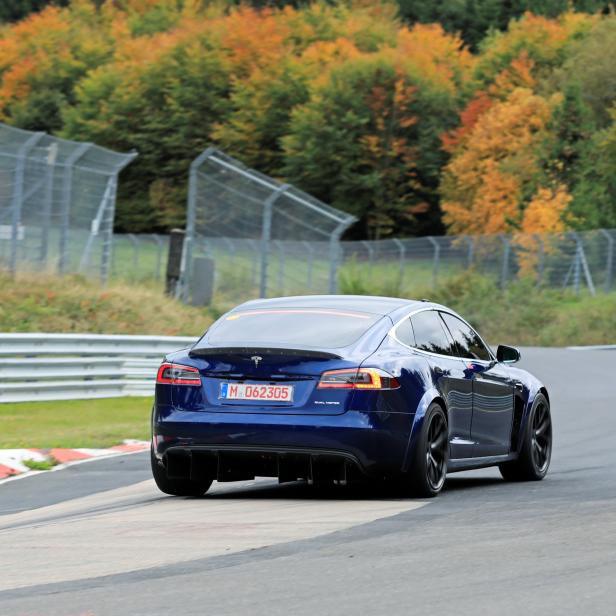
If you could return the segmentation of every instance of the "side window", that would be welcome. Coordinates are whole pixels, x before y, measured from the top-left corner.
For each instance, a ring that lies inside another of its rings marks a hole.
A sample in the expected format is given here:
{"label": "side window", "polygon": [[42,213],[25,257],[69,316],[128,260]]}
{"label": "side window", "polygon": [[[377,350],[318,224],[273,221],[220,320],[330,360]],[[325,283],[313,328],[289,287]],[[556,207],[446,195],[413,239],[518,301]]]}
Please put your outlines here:
{"label": "side window", "polygon": [[395,331],[396,338],[402,343],[410,347],[415,347],[415,339],[412,326],[409,318],[407,318],[399,324]]}
{"label": "side window", "polygon": [[461,357],[487,361],[491,360],[491,354],[481,340],[476,332],[459,319],[447,313],[440,313],[457,347],[458,353]]}
{"label": "side window", "polygon": [[456,355],[452,342],[449,338],[436,311],[428,310],[416,314],[411,317],[411,322],[413,327],[415,338],[415,347],[418,349],[444,355]]}

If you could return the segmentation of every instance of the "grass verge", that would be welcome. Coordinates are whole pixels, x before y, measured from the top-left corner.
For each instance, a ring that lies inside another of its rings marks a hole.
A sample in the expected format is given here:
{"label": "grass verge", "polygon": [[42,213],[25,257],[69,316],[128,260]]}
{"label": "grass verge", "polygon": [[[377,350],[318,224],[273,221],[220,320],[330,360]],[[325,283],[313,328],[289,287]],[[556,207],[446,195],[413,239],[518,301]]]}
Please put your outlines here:
{"label": "grass verge", "polygon": [[506,343],[523,346],[555,346],[616,344],[616,293],[597,293],[596,297],[585,293],[577,295],[570,291],[537,288],[533,280],[518,280],[511,282],[503,292],[492,278],[476,274],[466,273],[451,278],[435,291],[424,296],[451,307],[462,315],[478,329],[484,338],[494,343]]}
{"label": "grass verge", "polygon": [[24,465],[31,470],[46,471],[51,469],[58,464],[57,460],[52,458],[45,460],[39,460],[27,459],[22,461]]}
{"label": "grass verge", "polygon": [[40,332],[126,334],[179,335],[201,335],[216,316],[210,309],[201,309],[185,305],[164,295],[159,289],[144,285],[125,283],[112,283],[105,287],[79,276],[56,277],[39,274],[21,274],[14,280],[8,274],[0,272],[0,332]]}
{"label": "grass verge", "polygon": [[152,398],[131,397],[127,398],[41,402],[13,403],[0,404],[0,449],[9,448],[104,448],[119,444],[124,439],[148,440],[150,415],[152,404]]}

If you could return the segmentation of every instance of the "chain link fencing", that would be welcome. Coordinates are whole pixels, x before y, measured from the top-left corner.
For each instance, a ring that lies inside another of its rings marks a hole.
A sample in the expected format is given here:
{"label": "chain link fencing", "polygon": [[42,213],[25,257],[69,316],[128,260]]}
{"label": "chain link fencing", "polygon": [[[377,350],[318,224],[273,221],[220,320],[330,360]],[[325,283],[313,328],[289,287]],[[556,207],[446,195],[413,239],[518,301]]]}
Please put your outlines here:
{"label": "chain link fencing", "polygon": [[113,236],[110,274],[111,280],[121,280],[129,282],[151,283],[163,285],[169,250],[169,236],[160,234],[117,234]]}
{"label": "chain link fencing", "polygon": [[[531,279],[539,287],[593,293],[613,291],[616,287],[616,229],[593,231],[552,235],[480,236],[451,236],[393,239],[378,241],[341,241],[338,246],[337,292],[352,294],[373,294],[411,296],[426,294],[465,272],[475,272],[489,277],[502,289],[521,277]],[[330,293],[330,242],[270,240],[268,248],[268,296]],[[257,240],[222,237],[207,239],[207,253],[213,261],[214,277],[213,303],[222,307],[259,297],[261,253],[262,244]],[[162,287],[169,246],[169,236],[116,234],[113,239],[113,262],[110,275],[117,281],[158,283]]]}
{"label": "chain link fencing", "polygon": [[[354,216],[336,209],[289,184],[284,184],[245,166],[240,162],[213,148],[208,148],[193,162],[190,171],[186,230],[179,295],[188,300],[199,281],[199,267],[207,259],[216,261],[217,288],[233,293],[239,288],[249,295],[268,296],[286,289],[285,293],[292,292],[299,282],[305,291],[308,279],[317,289],[327,279],[325,289],[335,292],[341,255],[340,236],[357,220]],[[310,262],[311,249],[318,251]]]}
{"label": "chain link fencing", "polygon": [[117,184],[119,172],[136,157],[136,153],[120,154],[93,144],[70,141],[54,137],[42,132],[31,132],[0,124],[0,266],[14,273],[19,270],[98,275],[103,283],[109,276]]}
{"label": "chain link fencing", "polygon": [[[180,297],[189,301],[196,262],[209,260],[213,274],[213,302],[222,307],[256,297],[331,292],[412,296],[427,293],[463,272],[474,271],[492,278],[501,288],[522,277],[533,279],[538,286],[591,293],[615,290],[616,229],[546,235],[446,236],[368,241],[339,241],[342,234],[356,219],[290,186],[249,169],[219,151],[209,148],[192,163],[190,175],[188,213]],[[28,270],[83,274],[93,277],[163,285],[169,250],[169,236],[153,234],[112,234],[118,174],[137,154],[119,154],[91,144],[68,141],[0,124],[0,267],[13,271]]]}
{"label": "chain link fencing", "polygon": [[[371,241],[342,241],[337,244],[335,292],[350,294],[375,294],[411,297],[429,293],[453,278],[467,272],[475,272],[488,277],[503,289],[516,280],[523,278],[530,279],[539,287],[571,290],[576,293],[585,292],[592,294],[612,291],[615,287],[616,230],[601,230],[553,235],[445,236]],[[202,248],[214,263],[214,304],[225,306],[257,297],[331,292],[331,247],[330,242],[275,240],[268,241],[268,272],[266,293],[260,293],[260,270],[263,246],[261,241],[230,237],[202,238]]]}
{"label": "chain link fencing", "polygon": [[491,277],[503,289],[514,280],[522,278],[532,279],[538,286],[563,289],[568,288],[578,293],[583,289],[594,295],[599,289],[608,292],[614,289],[614,279],[616,230],[600,230],[554,234],[529,234],[470,236],[450,236],[384,240],[376,242],[342,242],[345,262],[340,271],[340,283],[342,292],[378,292],[394,295],[433,290],[453,276],[472,271]]}

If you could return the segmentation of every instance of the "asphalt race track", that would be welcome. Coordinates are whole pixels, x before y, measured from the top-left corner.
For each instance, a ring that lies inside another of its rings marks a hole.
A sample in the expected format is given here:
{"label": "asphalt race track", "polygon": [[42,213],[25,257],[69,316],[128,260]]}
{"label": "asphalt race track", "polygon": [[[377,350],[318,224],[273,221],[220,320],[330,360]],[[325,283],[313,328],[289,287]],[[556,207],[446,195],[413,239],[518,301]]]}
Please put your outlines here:
{"label": "asphalt race track", "polygon": [[270,480],[217,485],[202,499],[175,499],[159,494],[149,478],[148,455],[138,454],[93,462],[0,484],[0,616],[223,614],[447,614],[462,615],[577,614],[616,615],[616,351],[523,350],[523,365],[545,380],[551,394],[555,444],[550,474],[542,483],[506,484],[495,469],[449,476],[442,496],[430,501],[396,499],[385,493],[345,488],[318,490],[302,484],[279,486]]}

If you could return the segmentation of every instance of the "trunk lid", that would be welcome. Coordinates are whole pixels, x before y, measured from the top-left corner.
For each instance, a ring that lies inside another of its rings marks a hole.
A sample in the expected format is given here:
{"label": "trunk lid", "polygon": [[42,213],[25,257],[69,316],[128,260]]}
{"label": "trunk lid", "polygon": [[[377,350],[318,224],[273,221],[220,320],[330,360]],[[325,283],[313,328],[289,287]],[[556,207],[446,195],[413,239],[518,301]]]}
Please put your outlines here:
{"label": "trunk lid", "polygon": [[[330,415],[341,414],[349,410],[352,399],[352,390],[317,389],[320,378],[324,371],[355,367],[360,365],[333,353],[304,349],[289,349],[265,347],[203,347],[190,351],[191,363],[199,369],[202,379],[200,391],[195,388],[173,386],[173,404],[186,410],[223,413],[278,414],[325,414]],[[292,388],[292,399],[231,399],[225,398],[230,388],[237,394],[237,384],[243,392],[247,391],[252,395],[256,386],[262,393],[279,392],[283,388]]]}

